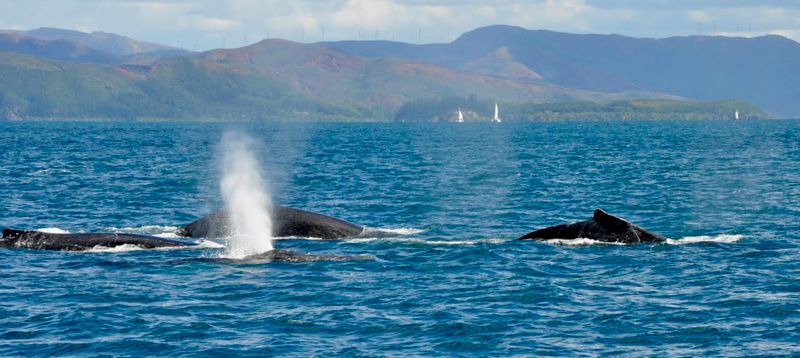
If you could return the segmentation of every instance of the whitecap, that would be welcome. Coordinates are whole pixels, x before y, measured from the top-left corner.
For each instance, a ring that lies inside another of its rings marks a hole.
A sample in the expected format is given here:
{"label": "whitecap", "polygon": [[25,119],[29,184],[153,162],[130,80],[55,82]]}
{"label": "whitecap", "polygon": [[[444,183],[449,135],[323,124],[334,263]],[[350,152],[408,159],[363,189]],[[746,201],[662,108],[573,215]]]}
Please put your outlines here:
{"label": "whitecap", "polygon": [[124,227],[120,228],[114,227],[109,227],[104,230],[118,233],[125,233],[142,234],[155,236],[165,238],[179,238],[176,234],[179,228],[175,226],[149,225],[143,225],[145,226],[133,227]]}
{"label": "whitecap", "polygon": [[65,169],[55,168],[46,168],[44,169],[37,170],[31,173],[32,176],[46,176],[52,174],[59,174],[68,173],[69,171]]}
{"label": "whitecap", "polygon": [[570,246],[580,246],[603,245],[625,245],[625,243],[617,242],[608,242],[596,240],[588,238],[578,238],[574,239],[555,239],[543,240],[542,242],[555,245]]}
{"label": "whitecap", "polygon": [[455,240],[451,241],[447,240],[418,240],[412,239],[408,240],[426,244],[433,245],[445,245],[468,246],[484,244],[502,244],[513,240],[510,239],[488,238],[489,239],[467,240]]}
{"label": "whitecap", "polygon": [[124,244],[116,246],[112,247],[109,247],[98,245],[90,249],[84,252],[103,253],[117,253],[122,252],[139,251],[145,249],[137,245],[129,244]]}
{"label": "whitecap", "polygon": [[373,237],[361,237],[357,238],[345,239],[341,242],[349,244],[355,244],[379,241],[383,241],[391,243],[414,244],[418,244],[436,246],[470,246],[484,244],[500,244],[512,241],[508,239],[493,238],[473,240],[429,240],[414,238],[395,238]]}
{"label": "whitecap", "polygon": [[342,242],[345,243],[352,243],[356,244],[361,243],[365,243],[372,242],[380,240],[385,240],[385,238],[373,237],[357,237],[359,238],[343,239]]}
{"label": "whitecap", "polygon": [[721,235],[709,236],[690,236],[684,237],[680,239],[667,239],[666,243],[672,245],[678,245],[698,243],[706,242],[725,243],[733,243],[738,241],[744,238],[744,235],[720,234]]}
{"label": "whitecap", "polygon": [[34,230],[36,231],[45,233],[58,234],[66,234],[70,233],[69,231],[56,227],[44,227],[46,228],[41,228]]}
{"label": "whitecap", "polygon": [[365,228],[364,231],[365,234],[376,233],[386,233],[393,234],[401,236],[418,234],[424,232],[425,230],[414,228],[404,228]]}
{"label": "whitecap", "polygon": [[198,241],[197,242],[198,248],[207,249],[207,248],[212,249],[224,248],[226,247],[224,244],[214,241],[203,239]]}
{"label": "whitecap", "polygon": [[284,236],[282,237],[273,237],[272,240],[301,240],[318,241],[322,241],[331,240],[329,239],[325,239],[318,237],[295,236]]}
{"label": "whitecap", "polygon": [[196,249],[213,249],[224,248],[225,245],[212,241],[206,240],[198,240],[195,245],[189,246],[172,246],[152,248],[148,249],[134,244],[125,244],[109,247],[98,245],[84,252],[99,253],[115,253],[148,250],[173,250]]}
{"label": "whitecap", "polygon": [[[358,235],[345,238],[343,238],[343,241],[354,243],[367,242],[384,239],[392,237],[412,235],[424,232],[424,230],[413,228],[373,228],[365,227],[362,233]],[[273,240],[298,240],[321,241],[327,241],[332,240],[318,237],[308,236],[286,236],[284,237],[274,237]]]}
{"label": "whitecap", "polygon": [[161,238],[174,239],[180,239],[184,238],[178,235],[174,232],[163,232],[159,233],[152,234],[152,236],[153,236]]}

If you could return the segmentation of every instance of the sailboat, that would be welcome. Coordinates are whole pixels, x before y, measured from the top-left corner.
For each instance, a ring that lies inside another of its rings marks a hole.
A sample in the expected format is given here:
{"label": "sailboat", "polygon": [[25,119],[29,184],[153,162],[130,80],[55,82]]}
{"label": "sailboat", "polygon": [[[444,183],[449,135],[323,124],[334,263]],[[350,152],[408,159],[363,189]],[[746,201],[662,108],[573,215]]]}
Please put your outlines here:
{"label": "sailboat", "polygon": [[739,120],[740,119],[740,115],[739,114],[738,109],[736,109],[734,114],[734,118],[735,120]]}
{"label": "sailboat", "polygon": [[464,121],[464,117],[462,112],[460,108],[458,110],[458,121],[459,123],[463,123]]}
{"label": "sailboat", "polygon": [[494,116],[492,120],[492,122],[501,123],[501,118],[500,120],[499,113],[498,105],[499,104],[495,103],[494,112]]}

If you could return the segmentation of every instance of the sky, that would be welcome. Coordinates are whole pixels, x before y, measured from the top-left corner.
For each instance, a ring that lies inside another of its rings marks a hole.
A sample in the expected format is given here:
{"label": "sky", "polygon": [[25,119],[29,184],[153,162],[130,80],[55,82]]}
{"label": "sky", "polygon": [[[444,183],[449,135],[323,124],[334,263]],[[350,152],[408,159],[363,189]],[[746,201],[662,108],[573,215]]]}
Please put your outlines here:
{"label": "sky", "polygon": [[490,0],[193,0],[0,0],[0,29],[28,30],[43,27],[56,27],[90,32],[101,31],[123,34],[142,41],[149,41],[192,50],[204,50],[223,47],[238,47],[267,38],[282,38],[303,42],[327,41],[353,39],[379,39],[417,43],[450,42],[463,33],[479,27],[497,24],[515,25],[530,29],[541,29],[577,33],[619,34],[637,37],[663,37],[698,34],[704,35],[755,36],[776,33],[800,42],[800,0],[771,1],[741,0],[539,0],[522,1]]}

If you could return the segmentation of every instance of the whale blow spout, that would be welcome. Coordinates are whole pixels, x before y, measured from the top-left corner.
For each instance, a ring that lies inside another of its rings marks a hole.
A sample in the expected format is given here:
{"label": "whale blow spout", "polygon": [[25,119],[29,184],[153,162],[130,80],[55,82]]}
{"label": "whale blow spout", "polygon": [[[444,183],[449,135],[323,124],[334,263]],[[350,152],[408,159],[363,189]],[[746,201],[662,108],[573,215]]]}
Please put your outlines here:
{"label": "whale blow spout", "polygon": [[540,240],[563,239],[569,240],[583,238],[610,243],[655,243],[667,241],[665,237],[648,231],[625,220],[606,213],[602,209],[597,209],[594,213],[593,218],[589,220],[565,224],[549,227],[534,231],[517,239],[520,240]]}
{"label": "whale blow spout", "polygon": [[254,141],[246,135],[236,132],[228,132],[223,135],[219,148],[221,152],[220,163],[221,176],[220,189],[227,206],[229,215],[227,217],[231,235],[224,256],[234,258],[241,258],[273,250],[272,239],[272,222],[269,210],[272,205],[260,172],[260,166],[253,152]]}

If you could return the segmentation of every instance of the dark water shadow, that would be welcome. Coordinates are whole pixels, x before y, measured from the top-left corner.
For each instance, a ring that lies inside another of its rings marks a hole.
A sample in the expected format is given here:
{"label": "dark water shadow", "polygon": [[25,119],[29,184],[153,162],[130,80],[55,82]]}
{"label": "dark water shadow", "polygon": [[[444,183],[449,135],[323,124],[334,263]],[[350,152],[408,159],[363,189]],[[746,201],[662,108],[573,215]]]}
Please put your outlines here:
{"label": "dark water shadow", "polygon": [[244,258],[208,257],[202,257],[179,260],[182,262],[204,262],[228,264],[262,264],[274,262],[302,263],[315,262],[337,262],[360,261],[373,261],[377,260],[375,256],[367,254],[357,255],[330,255],[305,253],[284,249],[275,249],[264,253],[248,256]]}

